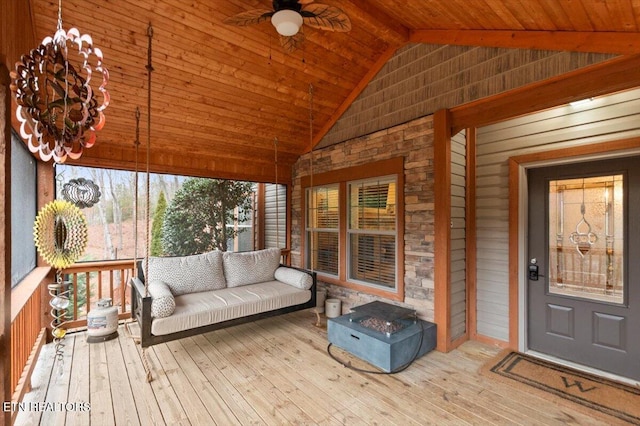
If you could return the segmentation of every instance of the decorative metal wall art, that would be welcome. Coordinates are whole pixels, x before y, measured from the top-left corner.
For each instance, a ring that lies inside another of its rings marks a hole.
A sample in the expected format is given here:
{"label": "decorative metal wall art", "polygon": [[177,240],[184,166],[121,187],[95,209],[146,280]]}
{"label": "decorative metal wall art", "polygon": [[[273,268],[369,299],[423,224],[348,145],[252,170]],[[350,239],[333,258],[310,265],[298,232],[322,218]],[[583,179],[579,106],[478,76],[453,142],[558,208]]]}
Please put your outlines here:
{"label": "decorative metal wall art", "polygon": [[70,202],[61,200],[54,200],[43,207],[37,215],[34,227],[35,244],[38,251],[45,261],[58,271],[67,267],[76,262],[83,253],[87,245],[88,235],[87,222],[80,209]]}
{"label": "decorative metal wall art", "polygon": [[101,194],[99,186],[91,180],[81,178],[73,179],[63,185],[62,194],[63,198],[81,209],[91,207],[99,201]]}
{"label": "decorative metal wall art", "polygon": [[49,295],[51,296],[49,303],[51,308],[50,313],[52,319],[50,323],[55,350],[55,357],[58,363],[58,374],[62,375],[64,371],[64,345],[63,341],[66,334],[66,329],[61,326],[67,321],[67,311],[70,304],[69,295],[70,297],[70,288],[71,282],[62,280],[62,277],[58,274],[56,283],[48,284]]}
{"label": "decorative metal wall art", "polygon": [[[56,163],[63,163],[67,158],[76,159],[82,155],[84,148],[89,148],[95,143],[96,137],[95,132],[103,128],[105,121],[103,111],[109,105],[110,97],[105,87],[108,83],[109,73],[102,63],[103,55],[101,50],[93,46],[92,37],[86,34],[81,35],[78,29],[72,27],[67,33],[62,29],[61,4],[59,2],[58,28],[53,37],[46,37],[38,47],[22,57],[11,74],[12,80],[11,88],[15,95],[17,104],[16,115],[21,124],[19,133],[27,142],[31,152],[38,153],[43,161],[49,161],[52,157]],[[98,77],[98,83],[92,82],[92,78]]]}
{"label": "decorative metal wall art", "polygon": [[63,340],[66,334],[66,330],[63,326],[67,318],[67,310],[70,304],[69,296],[71,283],[62,279],[61,270],[76,262],[86,249],[88,238],[88,228],[86,220],[80,209],[70,202],[61,200],[54,200],[43,207],[37,215],[34,227],[34,237],[37,250],[46,262],[56,269],[56,282],[47,285],[51,298],[49,302],[50,307],[52,335],[55,343],[55,356],[58,363],[58,370],[61,376],[63,372]]}

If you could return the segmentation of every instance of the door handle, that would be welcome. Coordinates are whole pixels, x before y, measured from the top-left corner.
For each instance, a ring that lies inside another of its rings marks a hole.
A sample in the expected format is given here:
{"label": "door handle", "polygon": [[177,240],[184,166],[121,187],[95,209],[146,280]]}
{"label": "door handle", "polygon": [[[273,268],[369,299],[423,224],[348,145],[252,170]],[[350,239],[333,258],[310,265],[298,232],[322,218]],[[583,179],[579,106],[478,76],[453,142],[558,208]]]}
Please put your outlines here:
{"label": "door handle", "polygon": [[532,264],[531,263],[528,267],[528,276],[529,280],[536,281],[538,281],[539,277],[539,269],[538,265]]}

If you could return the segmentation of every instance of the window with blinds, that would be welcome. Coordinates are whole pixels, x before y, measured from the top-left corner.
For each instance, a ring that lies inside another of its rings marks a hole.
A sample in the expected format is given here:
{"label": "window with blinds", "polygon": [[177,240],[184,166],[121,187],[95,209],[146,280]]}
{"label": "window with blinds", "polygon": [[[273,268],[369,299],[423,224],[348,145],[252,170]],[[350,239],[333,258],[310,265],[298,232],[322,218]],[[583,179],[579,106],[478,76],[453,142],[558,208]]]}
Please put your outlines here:
{"label": "window with blinds", "polygon": [[328,185],[307,189],[307,217],[306,221],[307,265],[316,271],[336,276],[338,275],[339,243],[339,218],[340,214],[339,197],[339,185]]}
{"label": "window with blinds", "polygon": [[396,184],[395,176],[391,176],[348,183],[348,226],[347,230],[348,246],[348,279],[395,289],[396,275]]}
{"label": "window with blinds", "polygon": [[314,176],[301,178],[301,197],[304,201],[304,229],[302,233],[304,240],[304,266],[315,270],[324,282],[398,301],[404,300],[404,211],[403,207],[404,169],[404,158],[399,157],[325,172]]}

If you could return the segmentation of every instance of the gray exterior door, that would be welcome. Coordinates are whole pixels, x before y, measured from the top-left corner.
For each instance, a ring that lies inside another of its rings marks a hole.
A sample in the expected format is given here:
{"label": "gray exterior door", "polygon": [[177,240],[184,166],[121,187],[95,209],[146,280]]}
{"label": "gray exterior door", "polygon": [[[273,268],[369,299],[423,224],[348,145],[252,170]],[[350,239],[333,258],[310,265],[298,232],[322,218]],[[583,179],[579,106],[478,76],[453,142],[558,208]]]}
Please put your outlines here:
{"label": "gray exterior door", "polygon": [[532,169],[528,171],[529,197],[528,222],[527,341],[528,349],[635,380],[640,380],[640,157],[624,158]]}

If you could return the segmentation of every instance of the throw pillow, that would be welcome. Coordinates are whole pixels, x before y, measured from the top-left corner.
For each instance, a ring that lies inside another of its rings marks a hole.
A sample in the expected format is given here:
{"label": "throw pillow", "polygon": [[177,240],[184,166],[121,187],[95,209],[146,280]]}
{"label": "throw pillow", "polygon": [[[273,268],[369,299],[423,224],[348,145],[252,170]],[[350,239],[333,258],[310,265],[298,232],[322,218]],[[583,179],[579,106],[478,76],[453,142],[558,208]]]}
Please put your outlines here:
{"label": "throw pillow", "polygon": [[175,257],[149,257],[149,281],[164,281],[169,287],[174,296],[191,293],[221,289],[226,287],[222,262],[222,252],[218,251],[212,251],[198,255]]}
{"label": "throw pillow", "polygon": [[291,268],[287,267],[278,267],[275,272],[275,279],[286,284],[293,286],[298,288],[307,290],[311,288],[313,284],[313,279],[311,275],[305,272]]}
{"label": "throw pillow", "polygon": [[274,280],[274,274],[280,263],[281,251],[279,248],[271,248],[262,250],[246,252],[226,252],[223,254],[224,272],[228,288]]}
{"label": "throw pillow", "polygon": [[162,281],[157,280],[149,282],[148,291],[152,298],[151,309],[151,316],[154,318],[164,318],[173,314],[175,310],[175,300],[168,285]]}

